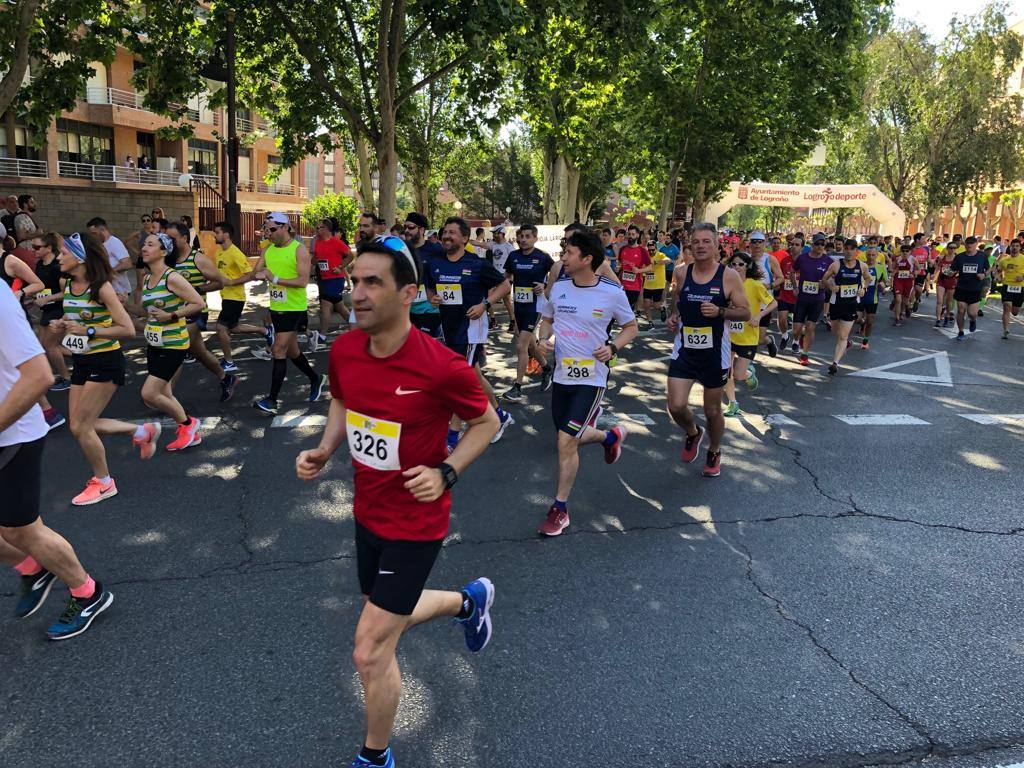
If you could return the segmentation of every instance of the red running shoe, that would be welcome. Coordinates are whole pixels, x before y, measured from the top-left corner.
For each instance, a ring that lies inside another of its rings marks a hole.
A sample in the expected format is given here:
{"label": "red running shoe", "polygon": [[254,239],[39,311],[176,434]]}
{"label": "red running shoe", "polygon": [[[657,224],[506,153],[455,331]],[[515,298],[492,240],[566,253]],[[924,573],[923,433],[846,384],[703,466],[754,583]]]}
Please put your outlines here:
{"label": "red running shoe", "polygon": [[570,519],[567,511],[560,511],[552,504],[547,514],[545,521],[538,527],[537,532],[540,534],[551,537],[559,535],[569,525]]}
{"label": "red running shoe", "polygon": [[705,477],[719,477],[721,470],[721,455],[720,451],[713,453],[708,450],[705,465],[700,474]]}
{"label": "red running shoe", "polygon": [[617,425],[610,431],[617,436],[616,442],[610,446],[604,445],[604,459],[607,464],[613,464],[620,459],[623,444],[628,434],[625,426]]}
{"label": "red running shoe", "polygon": [[681,452],[681,461],[685,463],[692,463],[697,457],[701,445],[705,436],[705,429],[698,425],[697,427],[698,431],[697,435],[693,436],[686,435],[683,448]]}

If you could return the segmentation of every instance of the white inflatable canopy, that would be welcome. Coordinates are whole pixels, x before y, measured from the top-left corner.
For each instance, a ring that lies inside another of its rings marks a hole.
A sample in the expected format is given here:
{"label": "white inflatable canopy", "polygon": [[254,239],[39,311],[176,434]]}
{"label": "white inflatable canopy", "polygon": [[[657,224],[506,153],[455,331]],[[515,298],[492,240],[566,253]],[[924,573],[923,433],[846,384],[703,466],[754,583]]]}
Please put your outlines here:
{"label": "white inflatable canopy", "polygon": [[775,206],[793,208],[862,208],[879,222],[879,235],[903,235],[906,227],[906,214],[892,201],[872,184],[838,185],[772,184],[760,183],[745,184],[738,182],[732,182],[729,189],[721,199],[707,205],[705,219],[710,222],[715,222],[736,205]]}

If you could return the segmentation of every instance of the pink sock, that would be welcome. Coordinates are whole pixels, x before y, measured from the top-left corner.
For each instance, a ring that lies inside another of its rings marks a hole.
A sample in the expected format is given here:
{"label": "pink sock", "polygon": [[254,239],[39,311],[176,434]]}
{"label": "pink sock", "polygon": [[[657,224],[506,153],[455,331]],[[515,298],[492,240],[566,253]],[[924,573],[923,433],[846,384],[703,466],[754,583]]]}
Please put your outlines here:
{"label": "pink sock", "polygon": [[19,574],[27,576],[34,575],[42,571],[42,566],[29,555],[25,559],[14,567]]}
{"label": "pink sock", "polygon": [[85,598],[92,597],[95,592],[96,584],[92,577],[87,575],[87,579],[81,586],[70,589],[71,595],[76,598]]}

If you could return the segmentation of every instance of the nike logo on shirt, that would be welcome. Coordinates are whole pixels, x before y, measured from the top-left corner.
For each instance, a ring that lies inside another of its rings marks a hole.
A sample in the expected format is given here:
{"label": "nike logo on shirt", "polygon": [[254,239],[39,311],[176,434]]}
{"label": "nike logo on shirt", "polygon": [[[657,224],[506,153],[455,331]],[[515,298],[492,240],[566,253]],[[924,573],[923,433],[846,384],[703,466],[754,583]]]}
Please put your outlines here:
{"label": "nike logo on shirt", "polygon": [[423,390],[404,390],[400,385],[395,389],[395,394],[400,396],[403,395],[408,395],[418,393]]}

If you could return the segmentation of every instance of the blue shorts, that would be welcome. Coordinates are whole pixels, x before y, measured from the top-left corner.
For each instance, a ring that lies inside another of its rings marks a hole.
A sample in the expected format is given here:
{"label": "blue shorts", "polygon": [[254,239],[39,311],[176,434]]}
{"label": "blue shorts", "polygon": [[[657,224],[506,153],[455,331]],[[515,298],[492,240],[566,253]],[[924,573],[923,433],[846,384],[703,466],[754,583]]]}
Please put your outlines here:
{"label": "blue shorts", "polygon": [[341,303],[343,295],[347,289],[347,279],[343,277],[329,280],[322,280],[318,282],[319,301],[327,301],[333,304]]}

